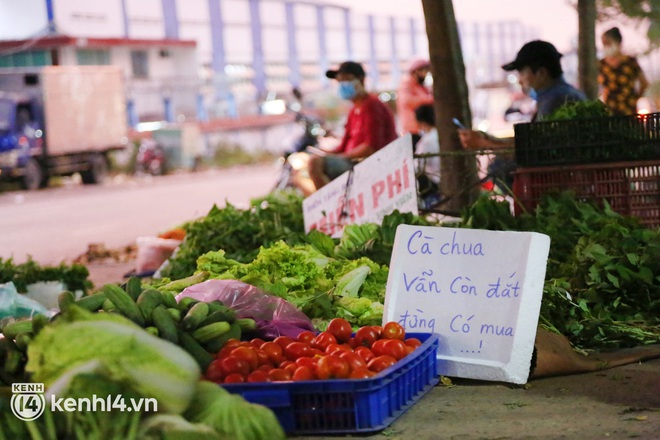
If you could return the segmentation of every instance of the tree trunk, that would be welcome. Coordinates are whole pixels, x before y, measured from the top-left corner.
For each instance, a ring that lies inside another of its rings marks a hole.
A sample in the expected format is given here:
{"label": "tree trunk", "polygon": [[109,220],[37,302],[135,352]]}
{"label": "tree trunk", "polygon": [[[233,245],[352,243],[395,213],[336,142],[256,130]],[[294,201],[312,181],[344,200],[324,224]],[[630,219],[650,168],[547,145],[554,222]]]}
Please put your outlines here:
{"label": "tree trunk", "polygon": [[469,104],[465,70],[457,25],[451,0],[422,0],[428,40],[431,69],[433,77],[434,106],[441,153],[451,153],[441,157],[441,191],[443,195],[450,197],[449,201],[442,207],[448,211],[457,213],[463,207],[474,201],[479,194],[475,155],[460,155],[463,150],[455,127],[452,122],[452,118],[458,118],[467,126],[471,125],[472,118]]}
{"label": "tree trunk", "polygon": [[597,17],[597,13],[595,0],[578,0],[578,20],[579,24],[578,37],[578,83],[579,87],[586,95],[590,99],[597,99],[598,95],[598,80],[597,82],[598,71],[595,34],[595,24]]}

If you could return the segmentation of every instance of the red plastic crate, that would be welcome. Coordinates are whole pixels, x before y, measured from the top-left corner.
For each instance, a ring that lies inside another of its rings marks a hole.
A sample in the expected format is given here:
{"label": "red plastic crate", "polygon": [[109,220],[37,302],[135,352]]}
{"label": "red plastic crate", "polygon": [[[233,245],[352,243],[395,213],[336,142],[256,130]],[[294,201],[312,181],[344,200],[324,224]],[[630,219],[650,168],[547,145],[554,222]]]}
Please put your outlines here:
{"label": "red plastic crate", "polygon": [[391,367],[368,379],[346,379],[291,382],[253,383],[221,385],[230,392],[241,395],[248,401],[266,406],[273,410],[286,433],[291,435],[312,434],[342,434],[375,432],[385,428],[401,415],[439,382],[437,354],[439,341],[437,334],[411,333],[405,337],[415,337],[421,340],[423,344],[406,357]]}
{"label": "red plastic crate", "polygon": [[[614,211],[623,215],[637,217],[643,225],[654,228],[660,226],[660,159],[651,161],[623,162],[581,165],[523,168],[518,168],[514,174],[513,193],[527,211],[533,211],[544,194],[569,190],[575,192],[577,199],[599,202],[606,199]],[[516,214],[520,213],[521,208],[516,205]]]}

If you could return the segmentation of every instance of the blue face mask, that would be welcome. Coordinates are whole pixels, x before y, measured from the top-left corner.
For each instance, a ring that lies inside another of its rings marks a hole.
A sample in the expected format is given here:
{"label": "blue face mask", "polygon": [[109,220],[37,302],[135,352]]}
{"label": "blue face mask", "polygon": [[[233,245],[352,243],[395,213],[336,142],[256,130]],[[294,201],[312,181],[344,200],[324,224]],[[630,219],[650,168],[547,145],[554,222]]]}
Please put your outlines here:
{"label": "blue face mask", "polygon": [[529,97],[537,101],[538,95],[535,89],[534,88],[530,88],[529,91]]}
{"label": "blue face mask", "polygon": [[349,100],[353,99],[357,93],[354,82],[352,81],[339,81],[338,94],[342,99]]}

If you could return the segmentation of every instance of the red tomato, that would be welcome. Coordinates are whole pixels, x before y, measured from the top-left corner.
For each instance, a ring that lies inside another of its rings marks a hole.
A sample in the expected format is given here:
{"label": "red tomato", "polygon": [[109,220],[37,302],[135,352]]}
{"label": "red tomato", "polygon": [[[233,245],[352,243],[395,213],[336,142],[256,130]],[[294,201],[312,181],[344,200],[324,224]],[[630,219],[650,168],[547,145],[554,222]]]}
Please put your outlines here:
{"label": "red tomato", "polygon": [[353,370],[349,375],[350,380],[351,379],[364,379],[369,378],[375,375],[376,373],[370,370],[365,367],[366,368],[361,368]]}
{"label": "red tomato", "polygon": [[261,370],[257,370],[252,372],[247,376],[246,381],[247,382],[251,383],[252,382],[268,382],[270,381],[268,372],[266,372]]}
{"label": "red tomato", "polygon": [[210,363],[206,370],[205,375],[209,380],[214,382],[218,382],[222,381],[222,380],[225,375],[222,368],[221,364],[221,360],[217,359]]}
{"label": "red tomato", "polygon": [[295,365],[298,366],[307,366],[311,368],[315,368],[317,364],[319,358],[307,357],[302,357],[295,360]]}
{"label": "red tomato", "polygon": [[403,341],[398,339],[385,339],[384,352],[383,354],[391,356],[397,360],[402,359],[408,354],[407,347]]}
{"label": "red tomato", "polygon": [[385,343],[389,340],[385,339],[377,339],[371,346],[371,350],[375,356],[380,356],[386,354],[385,351]]}
{"label": "red tomato", "polygon": [[292,361],[286,360],[284,360],[277,366],[280,368],[284,368],[289,365],[294,364],[296,364]]}
{"label": "red tomato", "polygon": [[401,325],[393,321],[389,321],[391,322],[387,322],[383,328],[383,338],[388,339],[394,339],[403,340],[405,336],[405,329]]}
{"label": "red tomato", "polygon": [[262,346],[265,341],[263,339],[259,338],[255,338],[250,341],[250,342],[254,347],[258,349],[261,348],[261,344]]}
{"label": "red tomato", "polygon": [[243,383],[245,382],[245,378],[242,374],[232,373],[234,374],[227,375],[224,380],[223,383],[227,384],[232,383]]}
{"label": "red tomato", "polygon": [[415,348],[409,345],[406,345],[407,354],[412,354],[410,353],[414,352]]}
{"label": "red tomato", "polygon": [[236,373],[241,375],[246,376],[251,370],[250,364],[244,359],[233,355],[231,355],[224,358],[217,360],[225,376]]}
{"label": "red tomato", "polygon": [[391,356],[383,355],[375,358],[368,362],[368,368],[373,371],[378,372],[382,371],[387,368],[395,364],[397,360]]}
{"label": "red tomato", "polygon": [[327,331],[319,333],[311,342],[312,347],[317,348],[321,350],[325,350],[328,345],[337,343],[336,337]]}
{"label": "red tomato", "polygon": [[314,380],[316,377],[313,369],[307,366],[302,366],[297,368],[294,372],[292,376],[292,381],[301,381]]}
{"label": "red tomato", "polygon": [[261,347],[261,351],[265,352],[269,360],[275,365],[279,365],[283,361],[284,357],[284,351],[282,347],[278,343],[274,342],[265,342]]}
{"label": "red tomato", "polygon": [[223,348],[227,347],[234,348],[238,347],[241,342],[239,339],[232,338],[232,339],[227,340],[227,341],[223,346]]}
{"label": "red tomato", "polygon": [[248,363],[250,367],[250,371],[255,370],[259,365],[259,358],[257,354],[255,349],[250,345],[249,347],[245,346],[240,346],[232,350],[230,353],[231,356],[235,356],[244,360]]}
{"label": "red tomato", "polygon": [[266,364],[270,365],[274,364],[270,361],[270,359],[267,353],[263,350],[259,349],[255,349],[259,362],[260,365],[266,365]]}
{"label": "red tomato", "polygon": [[357,330],[355,337],[357,346],[363,346],[370,347],[379,337],[376,329],[371,326],[366,326]]}
{"label": "red tomato", "polygon": [[355,348],[354,352],[363,358],[365,362],[369,363],[368,362],[376,356],[374,354],[369,348],[362,346]]}
{"label": "red tomato", "polygon": [[312,356],[315,357],[321,357],[325,355],[326,353],[323,351],[317,348],[312,347],[311,350]]}
{"label": "red tomato", "polygon": [[225,345],[216,355],[216,358],[223,358],[229,356],[231,352],[237,346],[229,346]]}
{"label": "red tomato", "polygon": [[327,354],[334,354],[338,352],[350,352],[354,351],[347,345],[345,344],[331,344],[326,347],[325,352]]}
{"label": "red tomato", "polygon": [[407,338],[409,339],[405,339],[404,342],[405,344],[414,348],[416,348],[423,344],[422,343],[419,339],[415,338]]}
{"label": "red tomato", "polygon": [[280,336],[274,339],[275,344],[276,343],[279,344],[282,348],[286,348],[287,345],[294,341],[291,337],[285,336]]}
{"label": "red tomato", "polygon": [[268,364],[262,364],[264,365],[260,365],[255,371],[263,371],[268,372],[276,368],[272,365]]}
{"label": "red tomato", "polygon": [[367,364],[365,360],[359,355],[353,352],[343,352],[339,354],[340,358],[347,362],[349,366],[351,371],[359,369],[367,369]]}
{"label": "red tomato", "polygon": [[331,333],[336,339],[339,343],[343,343],[347,342],[351,338],[352,330],[351,324],[346,320],[342,318],[333,318],[329,323],[327,328],[327,332]]}
{"label": "red tomato", "polygon": [[383,327],[381,326],[371,326],[375,331],[379,339],[383,337]]}
{"label": "red tomato", "polygon": [[291,380],[292,375],[293,374],[284,369],[276,368],[278,369],[273,369],[268,372],[269,379],[274,382],[279,381],[287,381]]}
{"label": "red tomato", "polygon": [[288,345],[284,348],[285,357],[290,360],[294,360],[303,357],[312,357],[311,347],[307,344],[302,342],[293,342]]}
{"label": "red tomato", "polygon": [[313,332],[309,331],[302,331],[298,336],[296,340],[300,342],[308,343],[308,344],[312,342],[312,341],[316,336],[317,335]]}
{"label": "red tomato", "polygon": [[353,337],[351,337],[347,343],[351,348],[355,349],[358,345],[356,339]]}
{"label": "red tomato", "polygon": [[283,367],[282,368],[287,371],[290,375],[291,376],[293,376],[293,374],[295,371],[299,366],[294,363],[291,363]]}
{"label": "red tomato", "polygon": [[349,364],[338,356],[328,355],[319,359],[316,369],[316,374],[318,378],[324,380],[324,379],[347,378],[350,372]]}

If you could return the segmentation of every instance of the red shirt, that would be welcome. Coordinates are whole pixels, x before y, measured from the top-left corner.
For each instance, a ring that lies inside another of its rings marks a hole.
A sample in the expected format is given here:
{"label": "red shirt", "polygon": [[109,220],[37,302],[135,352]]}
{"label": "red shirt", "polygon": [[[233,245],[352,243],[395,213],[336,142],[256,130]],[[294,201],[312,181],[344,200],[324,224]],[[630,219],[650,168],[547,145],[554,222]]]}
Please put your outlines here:
{"label": "red shirt", "polygon": [[394,118],[392,113],[389,108],[374,95],[368,95],[363,101],[356,105],[350,110],[345,127],[345,132],[339,148],[337,152],[348,152],[365,143],[370,146],[376,151],[382,148],[397,138]]}

